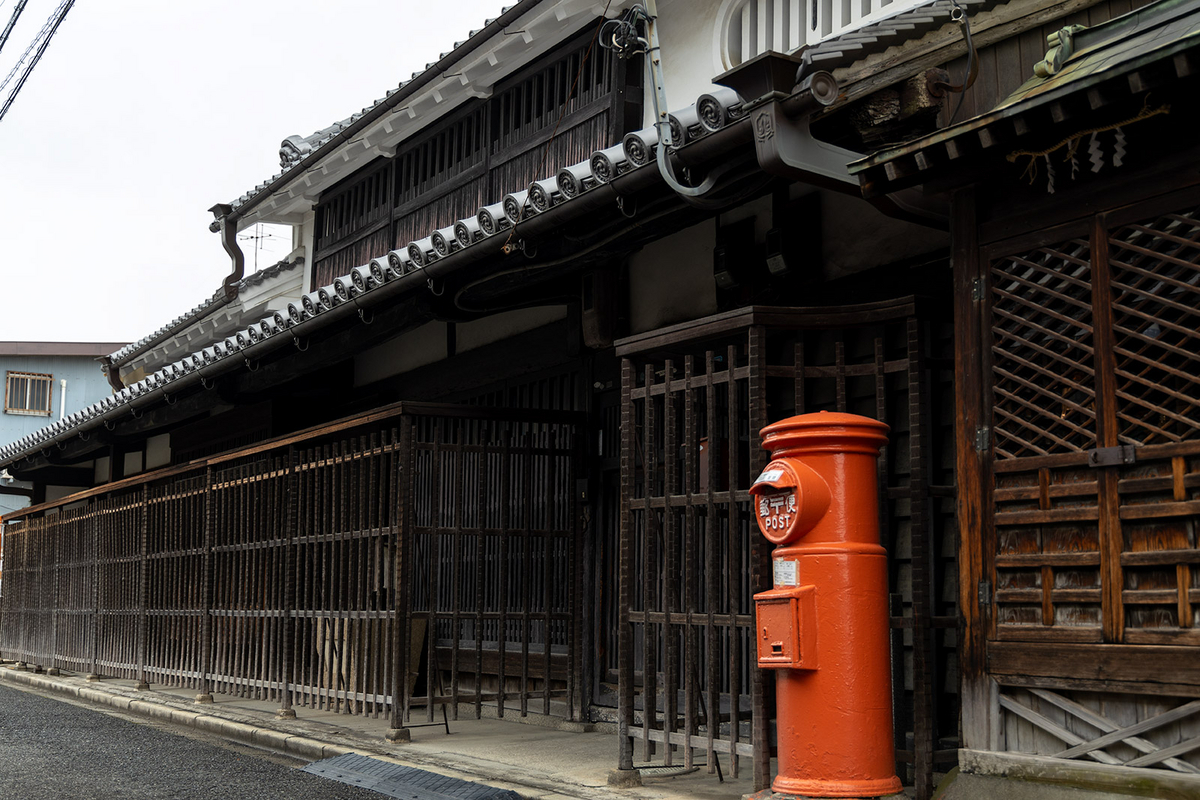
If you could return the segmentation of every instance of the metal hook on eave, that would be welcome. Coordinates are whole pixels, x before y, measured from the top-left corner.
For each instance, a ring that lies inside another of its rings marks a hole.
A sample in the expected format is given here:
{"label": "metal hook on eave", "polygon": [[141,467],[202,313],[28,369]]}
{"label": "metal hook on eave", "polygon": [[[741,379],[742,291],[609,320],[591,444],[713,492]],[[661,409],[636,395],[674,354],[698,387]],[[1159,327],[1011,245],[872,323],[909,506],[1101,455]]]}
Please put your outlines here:
{"label": "metal hook on eave", "polygon": [[236,218],[231,218],[233,210],[231,205],[220,203],[209,209],[214,215],[215,221],[209,225],[211,231],[220,233],[222,237],[222,246],[232,259],[232,272],[224,279],[223,284],[225,295],[228,300],[234,299],[238,292],[238,284],[244,276],[244,255],[237,243],[237,235]]}

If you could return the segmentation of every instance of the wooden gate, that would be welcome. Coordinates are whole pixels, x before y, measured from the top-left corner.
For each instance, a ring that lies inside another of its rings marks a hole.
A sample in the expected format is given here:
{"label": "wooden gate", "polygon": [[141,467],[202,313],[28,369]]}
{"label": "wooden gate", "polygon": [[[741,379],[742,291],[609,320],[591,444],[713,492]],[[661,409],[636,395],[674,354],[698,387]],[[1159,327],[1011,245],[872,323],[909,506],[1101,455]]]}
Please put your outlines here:
{"label": "wooden gate", "polygon": [[985,452],[983,562],[979,595],[985,611],[987,673],[997,681],[987,748],[1189,772],[1200,772],[1200,703],[1188,700],[1200,692],[1200,551],[1197,538],[1200,503],[1200,201],[1194,193],[1145,203],[983,249],[985,303],[976,318],[983,336],[984,410],[974,444]]}
{"label": "wooden gate", "polygon": [[891,441],[880,460],[881,537],[890,554],[897,755],[902,774],[929,796],[935,761],[954,762],[953,740],[939,747],[939,739],[956,735],[957,721],[953,671],[956,612],[953,596],[954,552],[944,535],[953,527],[953,481],[948,459],[934,457],[948,447],[950,362],[937,353],[946,342],[946,327],[919,320],[916,302],[907,300],[853,307],[813,309],[751,307],[627,339],[616,346],[622,362],[619,647],[620,767],[632,769],[636,759],[690,767],[701,752],[711,773],[723,757],[736,775],[744,758],[751,758],[757,788],[768,785],[773,735],[772,681],[755,662],[753,594],[770,586],[769,544],[757,533],[748,488],[766,462],[758,431],[771,420],[822,409],[855,412],[888,422]]}

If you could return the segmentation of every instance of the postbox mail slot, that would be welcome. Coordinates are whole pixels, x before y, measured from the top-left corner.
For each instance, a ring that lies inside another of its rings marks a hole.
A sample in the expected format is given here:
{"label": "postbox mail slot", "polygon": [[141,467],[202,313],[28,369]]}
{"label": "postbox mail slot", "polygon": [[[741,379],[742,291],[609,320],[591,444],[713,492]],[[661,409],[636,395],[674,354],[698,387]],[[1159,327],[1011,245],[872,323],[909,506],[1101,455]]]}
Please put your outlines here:
{"label": "postbox mail slot", "polygon": [[755,595],[758,662],[760,667],[768,669],[815,669],[817,664],[815,605],[815,585],[774,589]]}

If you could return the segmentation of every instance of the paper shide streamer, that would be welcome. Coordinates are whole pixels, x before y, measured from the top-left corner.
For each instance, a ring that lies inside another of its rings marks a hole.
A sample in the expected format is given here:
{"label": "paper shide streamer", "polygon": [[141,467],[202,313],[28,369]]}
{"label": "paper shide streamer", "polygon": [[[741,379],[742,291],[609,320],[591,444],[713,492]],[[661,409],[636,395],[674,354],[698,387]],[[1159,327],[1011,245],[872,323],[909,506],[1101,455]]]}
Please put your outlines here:
{"label": "paper shide streamer", "polygon": [[[1057,175],[1052,157],[1060,151],[1064,151],[1060,161],[1069,165],[1069,179],[1075,180],[1079,171],[1079,150],[1086,140],[1086,150],[1091,173],[1099,173],[1106,165],[1106,142],[1109,163],[1114,167],[1121,167],[1127,154],[1127,140],[1123,127],[1158,115],[1171,113],[1169,104],[1150,109],[1148,102],[1136,116],[1110,125],[1080,131],[1043,150],[1036,151],[1022,150],[1011,153],[1006,157],[1009,162],[1016,163],[1021,159],[1028,159],[1022,175],[1032,185],[1037,182],[1039,174],[1039,161],[1044,162],[1047,194],[1055,193]],[[1102,136],[1111,132],[1113,137]]]}

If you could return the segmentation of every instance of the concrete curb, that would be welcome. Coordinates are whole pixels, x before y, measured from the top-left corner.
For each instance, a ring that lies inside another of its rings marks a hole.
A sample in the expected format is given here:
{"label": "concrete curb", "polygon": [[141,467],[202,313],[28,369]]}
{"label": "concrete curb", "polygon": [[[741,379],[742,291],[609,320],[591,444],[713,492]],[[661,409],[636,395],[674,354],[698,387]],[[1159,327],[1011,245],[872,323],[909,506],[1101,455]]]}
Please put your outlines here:
{"label": "concrete curb", "polygon": [[[214,715],[207,706],[204,712],[191,711],[173,706],[169,700],[145,700],[128,697],[116,692],[85,686],[74,686],[62,680],[29,672],[0,667],[0,681],[23,684],[40,690],[66,695],[98,705],[108,706],[117,710],[200,730],[223,738],[266,749],[284,753],[305,760],[319,760],[360,751],[281,730],[262,727]],[[387,755],[383,753],[368,751],[370,755]]]}

